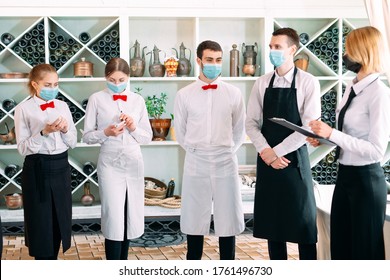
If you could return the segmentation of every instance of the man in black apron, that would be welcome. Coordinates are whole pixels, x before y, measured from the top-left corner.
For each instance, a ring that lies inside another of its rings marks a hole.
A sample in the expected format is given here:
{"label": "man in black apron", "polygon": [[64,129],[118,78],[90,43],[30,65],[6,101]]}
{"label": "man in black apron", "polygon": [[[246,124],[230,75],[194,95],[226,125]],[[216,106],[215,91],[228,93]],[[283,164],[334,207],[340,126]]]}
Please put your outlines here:
{"label": "man in black apron", "polygon": [[306,125],[312,119],[316,119],[321,115],[320,94],[320,88],[319,83],[312,75],[294,67],[294,55],[299,46],[299,38],[295,30],[288,28],[282,28],[274,32],[270,44],[270,59],[276,70],[259,78],[254,85],[248,104],[246,126],[247,134],[251,139],[259,155],[257,159],[257,176],[254,209],[254,237],[267,239],[270,259],[287,259],[287,251],[286,242],[298,243],[300,259],[316,259],[317,230],[316,225],[316,209],[310,165],[305,136],[299,134],[272,122],[268,119],[274,117],[283,118],[299,126]]}

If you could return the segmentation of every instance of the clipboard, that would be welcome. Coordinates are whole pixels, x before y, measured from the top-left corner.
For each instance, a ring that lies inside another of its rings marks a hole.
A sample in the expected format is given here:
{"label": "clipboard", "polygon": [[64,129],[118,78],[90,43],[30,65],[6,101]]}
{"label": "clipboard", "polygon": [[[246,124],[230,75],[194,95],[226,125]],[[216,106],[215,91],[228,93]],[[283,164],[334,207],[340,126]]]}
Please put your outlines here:
{"label": "clipboard", "polygon": [[296,125],[282,118],[277,118],[273,117],[275,118],[269,118],[269,120],[280,125],[285,127],[294,131],[296,131],[308,137],[314,138],[318,140],[321,144],[332,145],[336,145],[335,143],[327,139],[317,135],[310,131],[302,127]]}

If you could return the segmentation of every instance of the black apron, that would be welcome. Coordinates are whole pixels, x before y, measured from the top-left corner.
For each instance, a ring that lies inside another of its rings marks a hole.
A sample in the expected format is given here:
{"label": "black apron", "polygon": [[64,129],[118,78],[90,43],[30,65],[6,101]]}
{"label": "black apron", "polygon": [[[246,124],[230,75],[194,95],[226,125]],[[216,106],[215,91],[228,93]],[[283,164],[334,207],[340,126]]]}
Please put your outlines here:
{"label": "black apron", "polygon": [[[307,147],[304,145],[297,150],[284,156],[291,161],[287,168],[281,169],[275,169],[265,164],[261,157],[257,156],[257,173],[254,209],[254,237],[262,238],[274,241],[307,244],[313,244],[317,242],[316,209],[310,165]],[[264,95],[263,110],[263,123],[261,131],[270,146],[274,147],[290,135],[293,131],[270,121],[269,118],[276,117],[285,119],[297,125],[302,125],[297,103],[297,91],[295,87],[295,79],[298,68],[295,68],[291,88],[273,88],[275,74],[274,74]]]}
{"label": "black apron", "polygon": [[71,178],[67,152],[55,155],[34,154],[26,156],[23,167],[22,178],[22,185],[24,216],[25,234],[25,241],[31,256],[40,257],[55,256],[55,251],[54,244],[59,237],[62,242],[63,252],[70,248],[71,244],[72,202],[70,182]]}

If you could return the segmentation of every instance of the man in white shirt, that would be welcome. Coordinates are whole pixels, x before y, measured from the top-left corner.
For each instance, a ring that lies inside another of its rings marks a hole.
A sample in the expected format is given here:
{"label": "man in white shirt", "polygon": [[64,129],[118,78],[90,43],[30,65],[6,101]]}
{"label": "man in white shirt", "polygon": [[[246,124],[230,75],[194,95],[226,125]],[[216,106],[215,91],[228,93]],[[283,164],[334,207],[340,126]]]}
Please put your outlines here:
{"label": "man in white shirt", "polygon": [[220,80],[220,75],[222,67],[222,50],[220,45],[213,41],[204,41],[197,47],[197,63],[201,69],[199,77],[196,81],[178,91],[175,101],[175,128],[177,140],[186,152],[182,188],[181,229],[187,236],[187,242],[188,248],[187,259],[201,259],[203,248],[204,235],[209,234],[211,217],[213,213],[215,235],[219,236],[220,252],[220,259],[235,259],[235,235],[240,234],[245,229],[240,190],[236,152],[244,140],[245,107],[241,93],[239,89]]}
{"label": "man in white shirt", "polygon": [[267,239],[270,259],[287,259],[286,242],[298,243],[300,259],[316,259],[316,245],[317,239],[315,199],[313,193],[313,186],[309,159],[307,150],[305,136],[273,123],[268,119],[274,117],[283,118],[299,126],[307,126],[310,120],[319,118],[321,114],[320,95],[320,84],[312,75],[294,67],[294,56],[299,46],[299,37],[296,31],[290,28],[282,28],[274,31],[270,44],[270,61],[276,67],[275,71],[265,74],[255,82],[248,104],[246,124],[246,130],[259,155],[257,161],[257,174],[254,213],[254,237]]}

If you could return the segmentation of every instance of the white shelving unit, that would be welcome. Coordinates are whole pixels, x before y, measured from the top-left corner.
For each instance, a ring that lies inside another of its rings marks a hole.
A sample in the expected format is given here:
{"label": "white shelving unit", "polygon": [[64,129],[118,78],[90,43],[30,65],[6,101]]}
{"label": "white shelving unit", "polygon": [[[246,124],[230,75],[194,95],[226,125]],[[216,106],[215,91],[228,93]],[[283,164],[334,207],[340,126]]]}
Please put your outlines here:
{"label": "white shelving unit", "polygon": [[[143,96],[164,92],[168,94],[167,117],[172,113],[175,95],[178,90],[196,80],[199,70],[196,64],[196,47],[202,40],[211,39],[220,43],[223,49],[223,60],[222,79],[240,88],[247,103],[253,85],[258,76],[273,70],[268,58],[268,43],[274,28],[288,26],[297,30],[299,34],[305,32],[311,37],[306,44],[302,45],[298,52],[306,53],[310,59],[309,72],[319,78],[323,96],[333,89],[337,94],[337,103],[340,100],[343,86],[352,78],[350,73],[343,73],[341,60],[336,60],[334,70],[330,67],[311,50],[310,46],[330,29],[342,30],[346,26],[353,28],[368,24],[363,8],[357,7],[355,1],[345,1],[344,6],[335,1],[331,2],[340,10],[334,13],[334,7],[314,6],[301,7],[294,1],[287,5],[282,1],[276,1],[272,4],[252,2],[253,7],[242,7],[237,3],[228,3],[224,1],[221,9],[209,8],[221,2],[217,0],[212,4],[183,3],[174,7],[158,6],[152,1],[145,1],[141,4],[108,4],[103,3],[92,6],[64,3],[61,9],[46,3],[30,8],[28,2],[21,15],[17,4],[3,7],[0,13],[0,35],[6,32],[12,33],[16,39],[7,46],[0,42],[0,72],[29,72],[32,66],[13,49],[24,36],[40,23],[44,24],[45,63],[49,63],[51,55],[49,33],[55,32],[75,41],[80,47],[58,70],[60,78],[60,92],[83,115],[85,111],[82,106],[82,101],[86,99],[93,93],[105,87],[104,70],[106,59],[93,51],[94,46],[108,33],[116,29],[119,33],[119,56],[129,61],[133,54],[131,48],[137,39],[143,49],[146,45],[145,54],[146,65],[144,77],[130,77],[130,89],[140,88]],[[183,170],[184,152],[175,141],[164,141],[141,146],[145,164],[145,176],[156,178],[167,183],[173,176],[177,184],[176,193],[180,193],[181,178]],[[162,50],[160,58],[161,63],[165,54],[170,55],[173,47],[178,50],[182,42],[191,52],[192,69],[189,77],[160,78],[151,77],[148,70],[150,58],[146,53],[152,50],[155,45]],[[91,182],[92,193],[96,198],[99,205],[98,184],[95,171],[88,175],[83,172],[82,167],[85,162],[97,163],[99,145],[88,145],[79,142],[76,148],[69,151],[70,162],[73,169],[79,172],[80,178],[79,183],[72,190],[75,210],[78,213],[88,212],[78,203],[83,192],[83,184],[87,181]],[[257,64],[259,67],[254,77],[246,77],[241,72],[239,77],[229,77],[229,53],[233,44],[237,44],[242,62],[241,44],[251,45],[256,42],[258,46]],[[20,173],[9,179],[4,173],[4,166],[12,163],[22,167],[23,159],[18,153],[15,145],[0,145],[0,177],[5,183],[0,185],[0,195],[21,191],[17,180]],[[27,79],[0,79],[0,102],[6,99],[12,99],[19,103],[28,98],[26,83]],[[73,78],[73,66],[82,56],[94,64],[94,78]],[[252,165],[256,164],[256,151],[248,140],[238,151],[239,164]],[[311,163],[313,167],[328,155],[332,148],[326,147],[316,149],[310,148]],[[0,132],[4,132],[4,123],[13,128],[13,110],[8,112],[0,107]],[[79,36],[80,32],[88,32],[92,38],[86,44],[80,41]],[[338,33],[339,59],[342,53],[342,33]],[[84,127],[83,116],[75,123],[78,131]],[[0,212],[6,211],[4,200],[0,200]],[[390,159],[388,151],[384,164]],[[81,142],[81,131],[77,139]],[[348,18],[344,18],[348,9]],[[91,214],[85,214],[86,219]]]}

